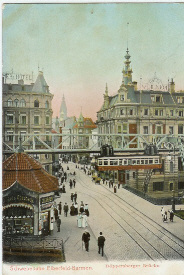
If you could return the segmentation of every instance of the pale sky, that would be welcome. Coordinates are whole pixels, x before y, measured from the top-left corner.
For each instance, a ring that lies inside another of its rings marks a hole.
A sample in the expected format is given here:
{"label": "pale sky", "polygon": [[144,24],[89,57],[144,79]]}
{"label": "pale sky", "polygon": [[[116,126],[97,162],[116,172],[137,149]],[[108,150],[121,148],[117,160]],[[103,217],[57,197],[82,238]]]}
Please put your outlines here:
{"label": "pale sky", "polygon": [[133,73],[133,80],[140,82],[140,76],[144,84],[153,77],[155,72],[162,82],[167,84],[168,78],[174,78],[176,89],[184,89],[184,4],[177,4],[173,3],[167,4],[150,3],[136,4],[112,4],[6,4],[3,11],[3,72],[9,71],[13,68],[14,72],[23,73],[29,73],[33,72],[36,79],[39,65],[41,71],[43,67],[44,76],[54,96],[52,106],[54,112],[53,116],[58,116],[63,93],[65,97],[69,116],[75,115],[79,117],[81,106],[84,117],[91,117],[96,121],[96,113],[102,105],[106,82],[108,85],[109,95],[115,94],[121,85],[125,54],[127,46],[127,22],[129,22],[128,39],[128,45],[132,63]]}

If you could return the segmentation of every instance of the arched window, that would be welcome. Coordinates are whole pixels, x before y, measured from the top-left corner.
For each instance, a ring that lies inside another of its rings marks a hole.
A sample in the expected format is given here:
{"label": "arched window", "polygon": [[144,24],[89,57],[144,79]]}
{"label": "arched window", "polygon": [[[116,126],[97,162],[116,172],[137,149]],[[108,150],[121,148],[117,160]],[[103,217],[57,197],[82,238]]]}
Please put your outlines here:
{"label": "arched window", "polygon": [[13,102],[12,99],[8,99],[7,104],[8,107],[12,107],[13,106]]}
{"label": "arched window", "polygon": [[24,99],[21,99],[20,103],[20,107],[26,107],[26,103]]}
{"label": "arched window", "polygon": [[19,106],[19,101],[20,100],[16,99],[14,101],[14,106],[17,107]]}
{"label": "arched window", "polygon": [[39,107],[39,102],[40,101],[36,100],[34,102],[34,107]]}
{"label": "arched window", "polygon": [[47,108],[48,110],[49,106],[49,102],[47,100],[45,103],[45,108]]}

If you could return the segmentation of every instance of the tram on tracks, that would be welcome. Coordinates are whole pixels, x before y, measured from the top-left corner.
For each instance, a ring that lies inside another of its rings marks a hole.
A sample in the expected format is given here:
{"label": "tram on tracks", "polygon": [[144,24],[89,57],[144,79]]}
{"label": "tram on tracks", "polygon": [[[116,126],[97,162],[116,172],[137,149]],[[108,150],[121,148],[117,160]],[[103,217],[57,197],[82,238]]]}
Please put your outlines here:
{"label": "tram on tracks", "polygon": [[158,154],[157,150],[155,149],[153,145],[149,145],[145,150],[143,154],[134,154],[124,155],[126,154],[121,155],[117,155],[115,156],[113,150],[111,156],[110,154],[106,155],[101,154],[101,156],[96,159],[96,170],[100,171],[117,170],[129,170],[150,169],[161,169],[162,167],[162,162],[161,158]]}
{"label": "tram on tracks", "polygon": [[142,156],[136,155],[127,156],[123,155],[125,156],[104,157],[99,157],[96,162],[96,169],[99,171],[118,170],[130,170],[149,169],[161,169],[162,165],[161,160],[159,156],[150,156],[140,155]]}

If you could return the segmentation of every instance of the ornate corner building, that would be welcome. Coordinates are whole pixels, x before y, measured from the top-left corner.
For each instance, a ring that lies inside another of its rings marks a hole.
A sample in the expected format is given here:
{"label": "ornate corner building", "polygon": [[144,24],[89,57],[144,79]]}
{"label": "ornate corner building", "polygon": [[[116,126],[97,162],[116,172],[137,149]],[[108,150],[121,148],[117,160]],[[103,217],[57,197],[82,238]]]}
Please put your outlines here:
{"label": "ornate corner building", "polygon": [[[5,83],[3,77],[3,117],[2,119],[4,140],[7,145],[14,149],[19,145],[19,140],[21,135],[22,144],[26,139],[27,135],[34,134],[38,136],[42,134],[45,135],[40,137],[46,144],[51,145],[51,136],[47,135],[51,133],[52,127],[52,112],[51,104],[53,96],[49,91],[49,87],[46,82],[42,72],[40,71],[35,82],[30,84],[25,84],[23,80],[18,80],[18,84]],[[35,153],[34,158],[40,161],[44,168],[50,173],[52,173],[52,154],[45,154],[39,155]],[[42,148],[42,143],[37,139],[35,143],[36,148]],[[30,140],[25,144],[28,149],[30,144],[31,147],[33,142],[34,141]]]}
{"label": "ornate corner building", "polygon": [[[150,143],[154,141],[152,135],[168,134],[175,136],[184,134],[184,91],[175,91],[175,84],[173,79],[165,85],[159,80],[155,74],[153,79],[147,84],[142,85],[138,91],[137,81],[132,81],[132,71],[129,51],[127,48],[125,58],[122,83],[118,91],[114,96],[109,95],[107,84],[105,91],[103,104],[101,108],[97,113],[98,134],[127,134],[127,142],[136,134],[148,135]],[[145,169],[126,171],[115,171],[115,178],[119,181],[133,189],[141,192],[145,192],[144,187],[146,181],[147,187],[146,193],[151,196],[157,198],[166,198],[172,196],[174,190],[176,197],[184,191],[184,168],[182,164],[183,161],[178,151],[172,150],[170,153],[166,152],[160,155],[162,163],[162,168],[151,171]],[[117,136],[109,141],[114,148],[122,148],[122,138]],[[138,145],[131,143],[129,148],[134,148]]]}

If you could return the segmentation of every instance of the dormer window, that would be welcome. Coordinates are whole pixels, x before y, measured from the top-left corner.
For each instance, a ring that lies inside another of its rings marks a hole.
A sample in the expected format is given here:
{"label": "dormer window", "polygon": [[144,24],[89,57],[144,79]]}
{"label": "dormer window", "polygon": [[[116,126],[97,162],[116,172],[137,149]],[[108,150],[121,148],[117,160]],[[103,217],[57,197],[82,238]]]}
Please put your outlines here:
{"label": "dormer window", "polygon": [[39,102],[40,101],[36,100],[34,102],[34,107],[39,107]]}
{"label": "dormer window", "polygon": [[125,95],[121,95],[120,98],[121,101],[124,101],[125,99]]}

